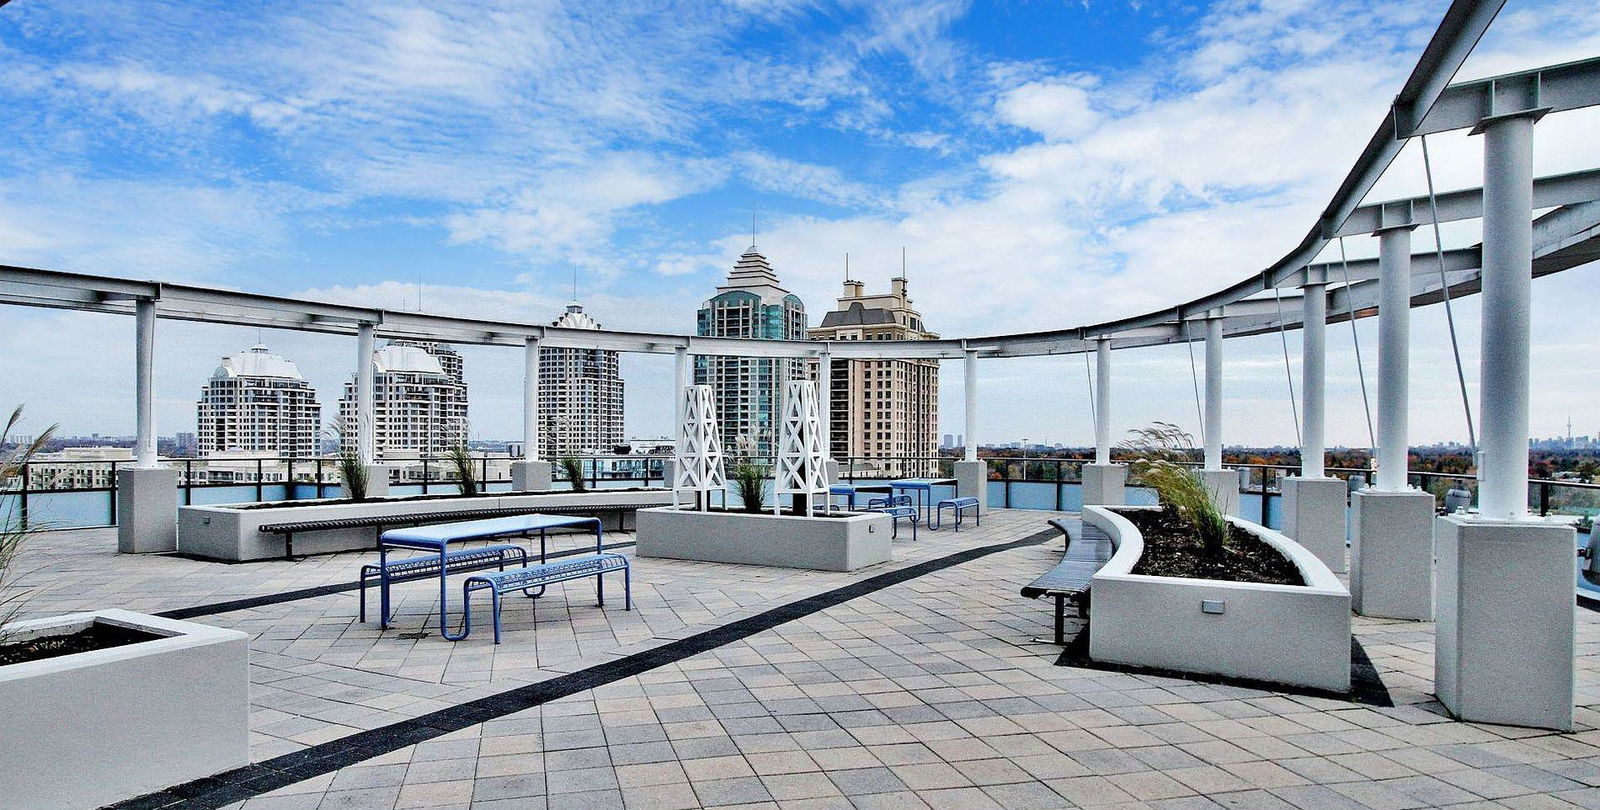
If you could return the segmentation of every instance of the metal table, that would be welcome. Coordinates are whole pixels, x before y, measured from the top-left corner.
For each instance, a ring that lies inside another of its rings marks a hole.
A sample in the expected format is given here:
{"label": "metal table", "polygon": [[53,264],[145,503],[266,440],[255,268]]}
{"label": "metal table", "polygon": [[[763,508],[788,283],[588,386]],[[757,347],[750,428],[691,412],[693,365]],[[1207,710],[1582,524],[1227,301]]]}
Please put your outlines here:
{"label": "metal table", "polygon": [[890,494],[892,489],[886,484],[854,484],[843,483],[831,485],[829,489],[830,506],[833,496],[846,496],[849,510],[854,511],[856,507],[856,494],[861,493]]}
{"label": "metal table", "polygon": [[[447,574],[446,551],[450,543],[511,537],[531,537],[538,532],[540,564],[546,562],[547,530],[557,528],[592,527],[595,533],[596,553],[602,553],[603,535],[601,520],[597,517],[551,514],[531,514],[518,516],[477,520],[389,530],[382,534],[379,541],[380,565],[386,562],[390,549],[407,549],[431,552],[439,554],[440,600],[440,634],[449,640],[447,617]],[[603,584],[596,587],[603,602]]]}
{"label": "metal table", "polygon": [[922,515],[922,522],[926,525],[931,525],[929,518],[929,510],[934,504],[932,489],[937,486],[947,486],[954,487],[958,482],[953,478],[912,478],[891,481],[887,484],[895,491],[909,491],[915,494],[915,502]]}

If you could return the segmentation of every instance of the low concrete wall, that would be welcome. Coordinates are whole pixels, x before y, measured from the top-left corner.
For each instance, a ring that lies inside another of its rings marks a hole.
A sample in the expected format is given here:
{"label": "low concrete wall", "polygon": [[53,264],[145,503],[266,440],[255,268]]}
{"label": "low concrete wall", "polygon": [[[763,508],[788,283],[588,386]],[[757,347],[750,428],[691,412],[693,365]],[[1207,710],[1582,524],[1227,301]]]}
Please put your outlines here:
{"label": "low concrete wall", "polygon": [[[1233,517],[1229,521],[1263,539],[1296,565],[1307,585],[1292,586],[1139,575],[1129,573],[1144,551],[1143,537],[1129,520],[1104,507],[1085,506],[1082,518],[1119,540],[1118,551],[1093,579],[1089,650],[1091,659],[1138,666],[1235,677],[1342,692],[1350,688],[1350,593],[1314,554],[1279,533]],[[1156,507],[1121,507],[1120,511]]]}
{"label": "low concrete wall", "polygon": [[76,632],[96,622],[130,627],[165,637],[119,647],[0,667],[0,712],[12,744],[0,745],[0,808],[97,807],[245,765],[249,763],[249,715],[248,636],[240,632],[118,610],[106,610],[12,624],[6,629],[20,639]]}
{"label": "low concrete wall", "polygon": [[735,512],[703,512],[668,508],[641,509],[638,513],[637,556],[847,572],[892,560],[890,517],[880,513],[854,513],[839,517],[816,517]]}
{"label": "low concrete wall", "polygon": [[[670,491],[662,489],[631,490],[597,490],[585,492],[524,493],[486,496],[331,504],[314,501],[286,502],[280,507],[243,509],[225,505],[187,506],[179,508],[178,551],[205,558],[234,561],[281,558],[285,550],[281,535],[260,533],[259,526],[277,523],[369,517],[425,512],[444,512],[504,508],[528,508],[556,512],[567,506],[622,504],[643,509],[671,503]],[[312,532],[294,536],[295,554],[310,554],[375,548],[377,533],[372,527],[354,529]],[[627,524],[616,526],[608,522],[608,528],[627,529]]]}

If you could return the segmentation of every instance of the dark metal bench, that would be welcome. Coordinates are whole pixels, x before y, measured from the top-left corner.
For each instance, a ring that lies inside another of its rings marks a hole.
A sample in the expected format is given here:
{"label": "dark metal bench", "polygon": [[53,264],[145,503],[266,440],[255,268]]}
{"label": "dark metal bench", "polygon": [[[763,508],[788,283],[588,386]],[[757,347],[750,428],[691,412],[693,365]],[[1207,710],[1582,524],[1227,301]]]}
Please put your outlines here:
{"label": "dark metal bench", "polygon": [[[509,570],[475,574],[467,578],[463,584],[463,623],[461,633],[452,635],[446,629],[443,636],[452,641],[464,640],[469,634],[471,626],[470,607],[472,592],[479,590],[489,590],[492,602],[494,638],[496,645],[501,641],[501,594],[519,590],[533,599],[542,594],[547,585],[594,576],[596,580],[599,606],[604,606],[604,594],[600,584],[602,574],[620,570],[624,576],[625,610],[631,610],[631,568],[627,557],[613,553],[601,553],[558,562],[539,564]],[[540,594],[528,593],[538,587]]]}
{"label": "dark metal bench", "polygon": [[913,541],[917,541],[917,529],[919,521],[919,515],[917,510],[914,506],[907,504],[879,507],[875,510],[891,516],[892,522],[892,532],[891,539],[896,539],[898,535],[898,525],[901,519],[908,519],[911,524],[913,535]]}
{"label": "dark metal bench", "polygon": [[300,533],[358,528],[371,528],[375,530],[374,547],[384,531],[390,528],[410,527],[462,521],[516,516],[557,511],[565,515],[618,515],[618,530],[623,530],[622,516],[638,510],[639,506],[615,504],[539,506],[507,508],[494,508],[401,514],[339,519],[314,520],[267,524],[258,527],[259,532],[284,536],[285,558],[292,558],[294,535]]}
{"label": "dark metal bench", "polygon": [[[392,617],[390,587],[394,583],[438,577],[442,561],[437,554],[424,554],[416,556],[365,564],[361,568],[359,578],[360,608],[360,622],[366,622],[366,593],[370,579],[378,579],[380,587],[380,625],[385,628]],[[518,545],[493,545],[459,550],[445,554],[444,564],[457,571],[474,571],[493,566],[503,571],[507,562],[513,562],[520,566],[527,566],[527,550]]]}
{"label": "dark metal bench", "polygon": [[1065,554],[1061,562],[1021,590],[1021,595],[1027,598],[1051,597],[1055,602],[1054,627],[1054,642],[1065,645],[1064,630],[1066,603],[1071,602],[1077,607],[1079,617],[1087,617],[1089,613],[1090,589],[1092,578],[1109,560],[1117,548],[1111,538],[1097,528],[1087,523],[1071,523],[1061,520],[1049,520],[1050,524],[1062,532],[1066,540]]}

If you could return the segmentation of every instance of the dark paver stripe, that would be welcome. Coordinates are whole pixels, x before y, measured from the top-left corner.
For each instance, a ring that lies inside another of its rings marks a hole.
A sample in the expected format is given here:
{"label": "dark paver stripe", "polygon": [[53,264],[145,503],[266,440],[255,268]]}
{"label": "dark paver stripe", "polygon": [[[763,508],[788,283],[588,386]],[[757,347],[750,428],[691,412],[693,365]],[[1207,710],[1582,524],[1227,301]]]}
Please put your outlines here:
{"label": "dark paver stripe", "polygon": [[[315,587],[175,609],[156,613],[157,616],[174,619],[188,619],[313,598],[332,594],[359,590],[359,582],[349,582]],[[545,557],[554,558],[591,553],[585,547],[550,552]],[[609,551],[632,547],[636,544],[630,541],[602,545],[602,550]]]}
{"label": "dark paver stripe", "polygon": [[1053,528],[1014,541],[974,548],[880,574],[672,642],[561,676],[501,692],[394,724],[362,732],[110,806],[119,810],[142,808],[218,808],[466,728],[631,677],[732,643],[908,580],[998,553],[1041,544],[1059,535]]}

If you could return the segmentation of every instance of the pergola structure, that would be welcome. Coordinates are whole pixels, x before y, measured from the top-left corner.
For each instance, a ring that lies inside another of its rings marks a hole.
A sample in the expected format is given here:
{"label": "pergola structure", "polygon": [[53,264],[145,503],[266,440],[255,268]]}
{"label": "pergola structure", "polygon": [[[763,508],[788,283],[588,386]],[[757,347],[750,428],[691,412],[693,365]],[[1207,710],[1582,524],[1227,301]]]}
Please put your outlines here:
{"label": "pergola structure", "polygon": [[[1504,0],[1456,0],[1347,176],[1299,244],[1277,261],[1210,295],[1137,316],[1055,330],[923,341],[801,341],[736,339],[611,330],[574,330],[534,324],[391,311],[192,286],[17,267],[0,267],[0,303],[136,316],[136,468],[156,468],[152,381],[156,355],[155,323],[162,318],[357,336],[359,446],[362,459],[372,459],[371,349],[376,336],[522,347],[527,353],[524,437],[530,463],[537,463],[537,354],[541,345],[677,355],[676,386],[685,386],[688,355],[832,359],[959,359],[965,364],[966,468],[957,474],[969,488],[977,474],[976,364],[979,359],[1097,352],[1096,465],[1109,478],[1085,484],[1107,503],[1120,499],[1120,473],[1110,470],[1111,351],[1201,340],[1205,343],[1204,467],[1221,481],[1222,472],[1223,340],[1283,329],[1303,329],[1304,401],[1301,480],[1285,489],[1285,530],[1342,570],[1344,553],[1342,500],[1337,533],[1325,527],[1333,487],[1312,491],[1323,478],[1326,324],[1374,316],[1380,317],[1376,494],[1409,495],[1406,478],[1409,308],[1481,293],[1482,329],[1479,522],[1459,528],[1462,539],[1490,524],[1504,528],[1493,536],[1520,542],[1549,528],[1527,517],[1527,470],[1531,279],[1600,259],[1600,168],[1537,179],[1532,174],[1533,127],[1547,115],[1600,104],[1600,57],[1455,84],[1449,82],[1502,7]],[[1391,593],[1430,593],[1434,546],[1416,535],[1417,498],[1391,514],[1389,501],[1358,499],[1351,589],[1359,610],[1404,618],[1434,616],[1431,594],[1423,605],[1394,605]],[[1484,136],[1484,186],[1367,204],[1365,197],[1411,138],[1465,129]],[[1478,632],[1445,618],[1479,574],[1476,545],[1439,542],[1440,639],[1456,638],[1450,654],[1458,664],[1494,646],[1467,641]],[[1417,227],[1480,218],[1483,242],[1472,247],[1412,253],[1410,231]],[[1379,238],[1378,259],[1322,261],[1334,240],[1360,234]],[[1441,695],[1452,709],[1471,715],[1472,687],[1441,675]],[[827,410],[832,386],[823,385],[818,399]],[[1570,567],[1570,529],[1561,542]],[[1515,627],[1519,608],[1513,603],[1506,612]],[[1570,576],[1559,592],[1571,603]],[[1384,565],[1361,567],[1362,556]]]}

